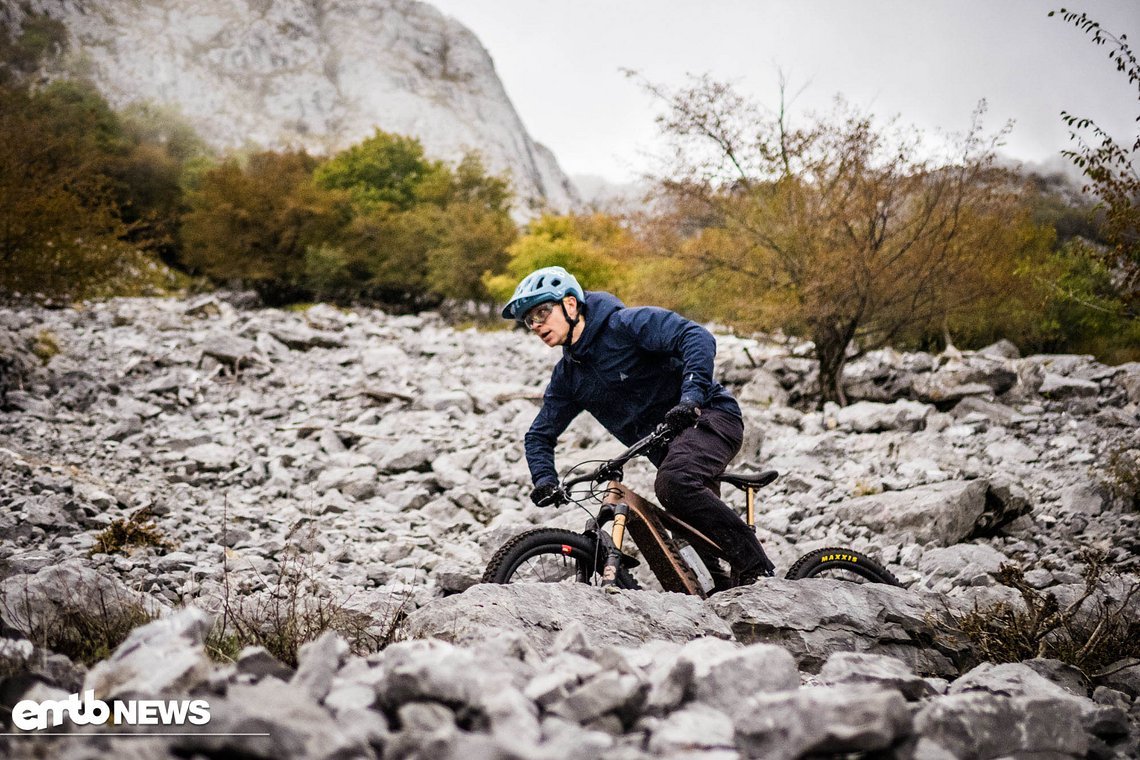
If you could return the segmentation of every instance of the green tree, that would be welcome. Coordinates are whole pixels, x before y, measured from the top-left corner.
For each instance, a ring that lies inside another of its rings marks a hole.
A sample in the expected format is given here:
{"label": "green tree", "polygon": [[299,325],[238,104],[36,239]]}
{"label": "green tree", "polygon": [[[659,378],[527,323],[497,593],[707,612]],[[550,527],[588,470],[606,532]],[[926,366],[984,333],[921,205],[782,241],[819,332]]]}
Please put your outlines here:
{"label": "green tree", "polygon": [[[1121,272],[1119,288],[1129,317],[1140,317],[1140,159],[1140,129],[1130,146],[1119,143],[1092,119],[1063,111],[1061,117],[1070,129],[1070,137],[1077,147],[1061,152],[1081,169],[1088,181],[1085,189],[1098,197],[1104,216],[1104,230],[1112,246],[1100,255],[1102,260],[1110,269]],[[1117,71],[1125,75],[1140,99],[1140,64],[1128,43],[1126,35],[1114,35],[1084,13],[1073,12],[1063,8],[1059,12],[1062,20],[1076,27],[1089,36],[1095,45],[1108,47],[1109,55]],[[1050,11],[1048,16],[1053,16],[1058,12]],[[1140,125],[1140,113],[1135,121]]]}
{"label": "green tree", "polygon": [[341,299],[367,298],[410,309],[438,304],[443,299],[485,301],[489,298],[480,278],[484,272],[500,270],[506,261],[505,249],[516,237],[515,227],[509,216],[510,190],[504,179],[488,175],[478,155],[469,154],[453,169],[441,161],[427,161],[417,140],[378,132],[373,137],[334,156],[315,170],[315,178],[321,186],[343,190],[353,201],[354,217],[336,242],[310,250],[312,270],[321,272],[322,292]]}
{"label": "green tree", "polygon": [[429,160],[425,157],[422,146],[417,139],[376,130],[373,136],[340,152],[317,167],[313,176],[320,187],[347,191],[359,210],[369,211],[383,204],[401,210],[407,210],[422,200],[422,195],[437,187],[447,188],[448,180],[446,167],[442,162]]}

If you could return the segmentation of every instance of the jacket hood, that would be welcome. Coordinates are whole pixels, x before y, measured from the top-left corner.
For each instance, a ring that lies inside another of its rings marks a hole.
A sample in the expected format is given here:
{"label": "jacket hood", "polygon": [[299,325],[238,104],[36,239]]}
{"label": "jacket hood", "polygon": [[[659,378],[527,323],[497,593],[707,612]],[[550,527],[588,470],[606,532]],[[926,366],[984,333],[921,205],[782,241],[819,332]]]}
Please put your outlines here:
{"label": "jacket hood", "polygon": [[585,327],[582,335],[576,343],[564,347],[564,353],[580,354],[587,350],[610,316],[615,312],[625,307],[624,303],[615,296],[607,292],[597,291],[585,291]]}

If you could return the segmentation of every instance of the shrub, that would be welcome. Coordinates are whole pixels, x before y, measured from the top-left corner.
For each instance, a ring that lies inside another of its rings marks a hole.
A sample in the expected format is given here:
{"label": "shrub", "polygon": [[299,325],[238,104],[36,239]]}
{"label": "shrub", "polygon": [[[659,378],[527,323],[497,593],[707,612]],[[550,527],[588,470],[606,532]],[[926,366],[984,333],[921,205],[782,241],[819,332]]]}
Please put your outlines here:
{"label": "shrub", "polygon": [[36,335],[32,341],[31,349],[33,354],[46,365],[52,358],[60,353],[60,348],[57,337],[51,332],[47,330],[42,330]]}
{"label": "shrub", "polygon": [[127,519],[117,518],[104,530],[97,535],[95,544],[90,551],[92,555],[98,553],[128,553],[129,549],[135,547],[153,547],[157,549],[170,549],[174,547],[164,536],[157,526],[150,521],[151,513],[147,506],[130,515]]}
{"label": "shrub", "polygon": [[946,631],[948,639],[962,633],[972,644],[972,657],[978,661],[1004,663],[1036,658],[1057,659],[1091,673],[1126,657],[1140,657],[1140,623],[1131,616],[1130,605],[1140,590],[1140,582],[1126,582],[1118,575],[1105,569],[1104,557],[1087,552],[1085,556],[1084,590],[1072,600],[1062,604],[1054,592],[1035,589],[1026,582],[1022,568],[1009,564],[1002,565],[997,576],[999,583],[1017,591],[1025,607],[1000,602],[963,613],[946,611],[952,631]]}

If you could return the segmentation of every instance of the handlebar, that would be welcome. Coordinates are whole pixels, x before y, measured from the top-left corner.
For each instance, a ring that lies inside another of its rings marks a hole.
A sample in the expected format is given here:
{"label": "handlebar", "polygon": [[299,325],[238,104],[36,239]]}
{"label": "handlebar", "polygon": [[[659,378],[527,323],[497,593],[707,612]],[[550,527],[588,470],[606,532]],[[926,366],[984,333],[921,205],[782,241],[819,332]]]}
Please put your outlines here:
{"label": "handlebar", "polygon": [[557,506],[569,502],[569,490],[577,485],[590,482],[600,482],[621,477],[622,468],[632,459],[644,455],[657,446],[667,443],[673,439],[679,431],[673,430],[662,422],[648,435],[635,443],[616,457],[601,464],[591,472],[563,481],[556,489],[548,501],[539,506]]}

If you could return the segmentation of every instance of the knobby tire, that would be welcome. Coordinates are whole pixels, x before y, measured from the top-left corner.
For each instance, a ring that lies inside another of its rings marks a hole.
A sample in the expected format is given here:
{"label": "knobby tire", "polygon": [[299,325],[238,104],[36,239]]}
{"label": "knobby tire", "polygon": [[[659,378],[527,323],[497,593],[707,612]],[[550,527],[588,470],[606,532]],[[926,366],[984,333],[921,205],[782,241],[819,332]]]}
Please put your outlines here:
{"label": "knobby tire", "polygon": [[787,572],[785,578],[791,580],[799,580],[826,575],[830,570],[841,570],[856,575],[870,582],[898,586],[902,586],[894,575],[875,560],[860,552],[848,548],[836,547],[828,547],[812,551],[797,560]]}
{"label": "knobby tire", "polygon": [[[598,585],[601,579],[600,575],[605,559],[597,556],[597,545],[593,536],[562,529],[540,528],[519,534],[510,539],[494,554],[481,579],[483,583],[505,584],[515,582],[515,576],[520,567],[528,560],[544,556],[556,556],[574,561],[579,582]],[[640,588],[626,568],[619,568],[615,584],[620,588],[627,589]]]}

